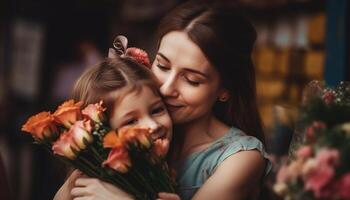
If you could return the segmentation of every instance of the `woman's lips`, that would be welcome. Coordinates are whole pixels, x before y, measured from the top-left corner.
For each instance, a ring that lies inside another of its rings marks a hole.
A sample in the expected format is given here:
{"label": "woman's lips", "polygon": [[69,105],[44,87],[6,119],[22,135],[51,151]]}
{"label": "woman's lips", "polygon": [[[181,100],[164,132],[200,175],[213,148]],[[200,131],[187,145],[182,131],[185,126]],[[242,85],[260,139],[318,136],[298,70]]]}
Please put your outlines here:
{"label": "woman's lips", "polygon": [[171,111],[175,111],[183,107],[182,105],[177,105],[166,103],[166,105],[167,109]]}

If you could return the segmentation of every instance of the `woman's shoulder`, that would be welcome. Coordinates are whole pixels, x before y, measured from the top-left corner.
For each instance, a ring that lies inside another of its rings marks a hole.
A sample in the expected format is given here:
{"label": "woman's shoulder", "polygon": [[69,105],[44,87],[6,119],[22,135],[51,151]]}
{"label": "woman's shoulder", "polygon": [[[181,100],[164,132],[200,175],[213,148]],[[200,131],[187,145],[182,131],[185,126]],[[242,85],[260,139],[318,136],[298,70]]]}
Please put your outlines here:
{"label": "woman's shoulder", "polygon": [[219,151],[219,157],[217,158],[217,162],[214,170],[224,161],[232,156],[231,160],[239,159],[241,160],[246,158],[248,163],[252,158],[253,163],[256,157],[266,161],[266,174],[271,170],[271,164],[268,159],[268,155],[263,144],[260,140],[255,137],[247,135],[242,131],[236,128],[232,127],[225,137],[223,139],[222,143],[222,147]]}

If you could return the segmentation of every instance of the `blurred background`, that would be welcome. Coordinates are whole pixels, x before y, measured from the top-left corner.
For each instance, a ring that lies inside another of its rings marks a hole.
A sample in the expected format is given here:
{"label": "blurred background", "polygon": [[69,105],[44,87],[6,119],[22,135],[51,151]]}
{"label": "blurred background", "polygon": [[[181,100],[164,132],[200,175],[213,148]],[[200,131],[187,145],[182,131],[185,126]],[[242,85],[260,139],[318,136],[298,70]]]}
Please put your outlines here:
{"label": "blurred background", "polygon": [[[66,176],[66,166],[32,143],[31,137],[20,131],[22,125],[29,116],[43,110],[52,110],[64,100],[69,98],[75,79],[87,68],[105,57],[115,35],[122,34],[128,36],[130,45],[142,48],[148,51],[152,59],[156,49],[155,31],[161,17],[172,8],[185,0],[63,0],[59,1],[29,0],[1,0],[0,5],[0,199],[33,200],[51,200]],[[258,39],[253,57],[256,67],[259,104],[266,131],[267,147],[272,159],[280,159],[287,155],[295,124],[295,119],[302,95],[302,90],[310,80],[325,80],[329,85],[334,85],[343,80],[350,80],[350,39],[350,8],[347,0],[232,0],[253,23],[258,33]]]}

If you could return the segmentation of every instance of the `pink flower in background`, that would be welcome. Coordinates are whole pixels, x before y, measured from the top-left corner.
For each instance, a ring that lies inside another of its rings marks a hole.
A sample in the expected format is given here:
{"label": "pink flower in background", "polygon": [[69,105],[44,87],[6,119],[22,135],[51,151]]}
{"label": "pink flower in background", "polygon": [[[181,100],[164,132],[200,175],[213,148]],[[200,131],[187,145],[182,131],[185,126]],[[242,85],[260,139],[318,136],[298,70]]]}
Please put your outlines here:
{"label": "pink flower in background", "polygon": [[346,199],[350,199],[350,173],[345,173],[347,174],[344,174],[338,182],[337,187],[337,189],[339,197]]}
{"label": "pink flower in background", "polygon": [[290,163],[290,165],[288,167],[288,175],[289,175],[291,180],[295,180],[301,175],[303,166],[304,165],[304,161],[301,159],[297,159]]}
{"label": "pink flower in background", "polygon": [[315,196],[318,198],[322,197],[322,189],[330,182],[334,175],[334,170],[332,166],[326,165],[325,165],[318,163],[317,167],[311,169],[309,172],[305,177],[305,188],[314,192]]}
{"label": "pink flower in background", "polygon": [[288,169],[288,165],[285,164],[281,166],[278,172],[276,177],[277,183],[283,183],[288,181],[290,177]]}
{"label": "pink flower in background", "polygon": [[306,137],[309,142],[313,143],[316,139],[317,133],[318,133],[322,130],[326,128],[326,125],[321,121],[314,121],[311,126],[307,127],[306,130]]}
{"label": "pink flower in background", "polygon": [[326,127],[326,126],[324,122],[320,121],[314,121],[312,125],[315,129],[319,129],[319,130],[327,128]]}
{"label": "pink flower in background", "polygon": [[302,175],[305,176],[309,174],[311,170],[312,170],[317,167],[318,163],[316,159],[314,158],[310,158],[308,159],[307,159],[303,166],[302,171]]}
{"label": "pink flower in background", "polygon": [[319,150],[316,156],[316,160],[322,165],[328,165],[333,167],[339,163],[339,154],[340,154],[338,150],[336,149],[335,149],[324,148]]}
{"label": "pink flower in background", "polygon": [[335,99],[335,96],[333,92],[334,91],[328,90],[323,94],[322,98],[327,105],[331,104],[333,103]]}
{"label": "pink flower in background", "polygon": [[303,146],[298,149],[296,153],[297,157],[300,158],[305,159],[311,156],[312,156],[313,152],[312,147],[308,145],[304,146]]}

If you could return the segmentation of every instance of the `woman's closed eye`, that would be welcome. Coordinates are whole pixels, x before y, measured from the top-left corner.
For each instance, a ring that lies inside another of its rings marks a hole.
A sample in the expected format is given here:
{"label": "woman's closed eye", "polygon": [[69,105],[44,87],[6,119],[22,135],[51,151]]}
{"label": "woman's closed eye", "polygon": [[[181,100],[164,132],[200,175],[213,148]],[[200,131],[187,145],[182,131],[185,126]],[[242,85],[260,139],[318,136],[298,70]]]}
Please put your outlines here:
{"label": "woman's closed eye", "polygon": [[156,65],[161,71],[167,71],[171,69],[165,65],[162,64],[158,62]]}
{"label": "woman's closed eye", "polygon": [[200,81],[194,80],[189,77],[184,75],[183,77],[187,83],[191,85],[191,86],[195,86],[196,87],[200,85],[202,83]]}

